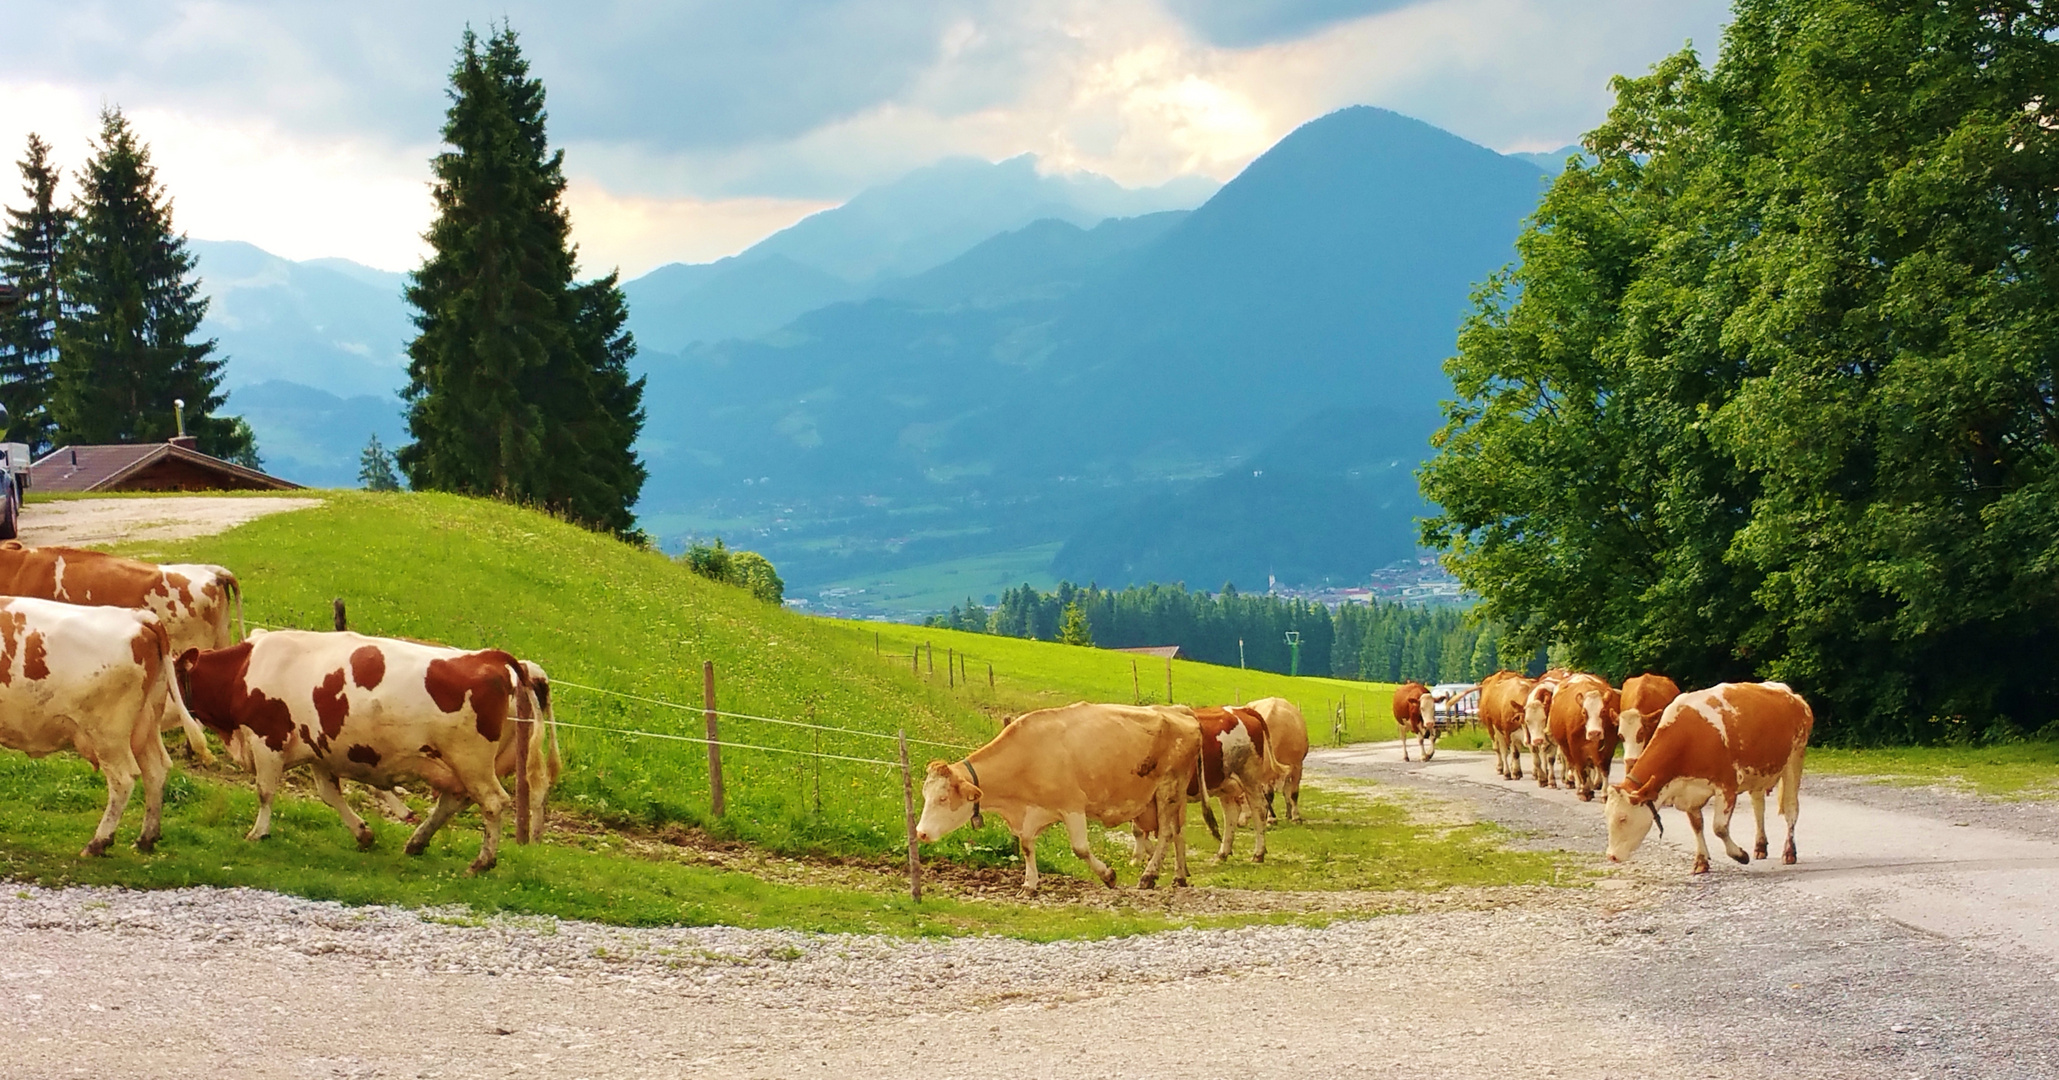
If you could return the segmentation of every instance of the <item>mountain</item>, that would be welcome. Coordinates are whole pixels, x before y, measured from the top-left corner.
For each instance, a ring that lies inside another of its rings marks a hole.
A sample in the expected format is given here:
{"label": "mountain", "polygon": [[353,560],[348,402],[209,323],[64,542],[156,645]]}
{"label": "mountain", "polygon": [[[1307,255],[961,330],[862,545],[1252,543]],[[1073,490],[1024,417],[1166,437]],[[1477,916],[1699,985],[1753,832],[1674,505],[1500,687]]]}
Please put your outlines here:
{"label": "mountain", "polygon": [[1552,151],[1540,152],[1518,152],[1509,154],[1510,157],[1530,162],[1551,176],[1556,176],[1564,170],[1568,159],[1576,157],[1589,162],[1595,160],[1578,144],[1572,144]]}
{"label": "mountain", "polygon": [[391,448],[405,435],[398,392],[406,384],[405,344],[415,333],[400,292],[403,276],[339,259],[289,261],[246,243],[190,240],[202,291],[211,302],[198,334],[217,340],[217,356],[227,358],[223,387],[229,391],[224,413],[244,416],[252,427],[269,472],[312,486],[355,486],[360,451],[374,432]]}
{"label": "mountain", "polygon": [[828,303],[871,295],[892,282],[936,268],[995,236],[1046,218],[1085,227],[1107,219],[1195,207],[1211,195],[1217,185],[1204,178],[1186,177],[1155,188],[1129,189],[1096,174],[1041,176],[1031,154],[999,162],[951,158],[861,193],[839,207],[815,214],[737,254],[708,264],[669,264],[624,285],[631,309],[630,327],[642,345],[673,352],[697,343],[762,335]]}
{"label": "mountain", "polygon": [[[1273,514],[1282,500],[1232,483],[1234,472],[1328,410],[1382,410],[1384,432],[1416,452],[1387,471],[1378,498],[1395,512],[1339,523],[1303,513],[1275,528],[1238,529],[1235,549],[1175,567],[1190,582],[1254,584],[1299,541],[1285,529],[1344,530],[1295,563],[1309,579],[1352,580],[1412,549],[1414,504],[1403,501],[1448,384],[1442,373],[1474,286],[1514,258],[1513,241],[1547,181],[1540,169],[1389,111],[1356,107],[1304,124],[1190,214],[1145,216],[1082,230],[1063,221],[1035,223],[977,245],[945,265],[812,312],[765,336],[643,356],[651,418],[643,445],[653,472],[639,510],[664,541],[717,532],[769,554],[801,596],[813,585],[1064,543],[1063,566],[1156,577],[1169,547],[1210,548],[1184,531],[1206,527],[1208,508]],[[1363,499],[1369,478],[1317,471],[1308,490]],[[1354,459],[1372,451],[1310,440],[1298,451]]]}

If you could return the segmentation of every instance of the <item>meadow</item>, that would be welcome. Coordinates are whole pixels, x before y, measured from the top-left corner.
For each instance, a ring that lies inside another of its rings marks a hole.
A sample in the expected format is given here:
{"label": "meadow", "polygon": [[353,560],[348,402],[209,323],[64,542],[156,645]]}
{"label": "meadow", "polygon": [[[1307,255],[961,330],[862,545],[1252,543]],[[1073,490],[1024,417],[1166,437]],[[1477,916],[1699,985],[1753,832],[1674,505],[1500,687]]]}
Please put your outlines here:
{"label": "meadow", "polygon": [[[148,857],[119,846],[107,860],[77,860],[103,790],[87,766],[63,754],[39,761],[0,752],[0,867],[12,878],[50,883],[251,885],[320,898],[561,915],[628,923],[697,922],[896,932],[1088,936],[1319,913],[1190,915],[1097,902],[1022,903],[940,895],[910,905],[897,872],[903,842],[901,787],[890,734],[906,729],[917,769],[930,757],[955,757],[990,738],[1006,714],[1087,697],[1128,701],[1129,656],[1095,649],[804,617],[699,578],[668,559],[507,505],[443,495],[333,492],[322,507],[267,517],[214,537],[124,545],[123,553],[157,560],[218,562],[239,572],[252,626],[327,628],[333,598],[345,599],[354,630],[472,646],[495,644],[541,663],[552,675],[568,770],[552,796],[558,827],[545,845],[506,846],[498,869],[475,880],[461,873],[479,843],[476,815],[460,817],[419,861],[398,854],[403,828],[378,822],[379,848],[360,856],[327,806],[285,797],[272,841],[242,842],[255,802],[241,776],[181,766],[170,790],[164,843]],[[1308,792],[1309,826],[1275,829],[1266,867],[1248,863],[1248,832],[1237,861],[1218,867],[1197,815],[1190,838],[1196,884],[1272,891],[1433,890],[1462,885],[1536,884],[1564,876],[1561,857],[1511,849],[1495,828],[1422,819],[1407,805],[1339,787]],[[1353,738],[1379,732],[1387,688],[1174,663],[1175,699],[1196,704],[1278,694],[1306,703],[1320,743],[1328,698],[1353,702]],[[704,747],[657,736],[699,736],[702,662],[713,660],[722,711],[849,729],[831,732],[724,716],[722,739],[763,749],[724,748],[728,814],[711,815]],[[925,847],[939,871],[1006,886],[1022,872],[1013,842],[998,824]],[[949,637],[972,637],[973,664],[995,663],[994,684],[948,678]],[[1054,832],[1037,852],[1046,872],[1079,877],[1081,869]],[[937,673],[890,655],[918,638],[939,645]],[[1126,883],[1136,880],[1119,838],[1099,838]],[[138,805],[119,839],[133,838]]]}

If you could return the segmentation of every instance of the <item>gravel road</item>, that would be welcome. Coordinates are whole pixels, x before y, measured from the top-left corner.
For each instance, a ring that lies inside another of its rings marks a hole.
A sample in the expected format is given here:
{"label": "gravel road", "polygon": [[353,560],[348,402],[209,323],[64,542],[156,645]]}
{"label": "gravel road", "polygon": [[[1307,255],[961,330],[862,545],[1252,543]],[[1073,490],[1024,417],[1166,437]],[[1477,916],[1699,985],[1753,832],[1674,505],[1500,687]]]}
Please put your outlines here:
{"label": "gravel road", "polygon": [[267,515],[322,505],[320,498],[280,497],[168,496],[73,500],[32,504],[24,508],[20,519],[20,540],[28,545],[96,546],[127,540],[175,540],[210,535]]}
{"label": "gravel road", "polygon": [[[1046,945],[991,939],[920,941],[713,929],[624,930],[543,919],[484,920],[332,905],[246,891],[35,890],[0,893],[0,1073],[7,1076],[546,1077],[791,1077],[837,1070],[852,1077],[1191,1077],[1258,1076],[1707,1078],[2053,1077],[2059,1070],[2059,960],[2016,939],[1936,932],[1886,912],[1865,888],[1817,889],[1799,869],[1840,858],[1830,830],[1809,831],[1824,799],[1804,802],[1803,867],[1756,874],[1730,865],[1692,882],[1678,848],[1651,847],[1628,873],[1542,901],[1487,911],[1444,911],[1347,922],[1324,929],[1261,927]],[[1596,808],[1432,771],[1466,765],[1453,754],[1426,768],[1350,751],[1320,754],[1313,767],[1432,790],[1543,842],[1591,849]],[[1843,868],[1841,880],[1902,877]]]}

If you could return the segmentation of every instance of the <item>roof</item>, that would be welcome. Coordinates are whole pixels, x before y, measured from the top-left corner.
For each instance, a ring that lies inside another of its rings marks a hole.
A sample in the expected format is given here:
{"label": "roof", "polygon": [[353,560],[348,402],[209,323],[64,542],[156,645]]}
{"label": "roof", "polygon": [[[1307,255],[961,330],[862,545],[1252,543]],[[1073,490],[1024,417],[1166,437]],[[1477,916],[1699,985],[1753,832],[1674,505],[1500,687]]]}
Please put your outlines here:
{"label": "roof", "polygon": [[31,464],[29,490],[42,493],[71,493],[119,490],[124,482],[161,463],[174,463],[220,477],[224,490],[243,489],[277,490],[301,488],[297,484],[169,442],[137,445],[89,445],[60,447]]}
{"label": "roof", "polygon": [[1182,647],[1175,645],[1162,646],[1136,647],[1122,648],[1111,650],[1128,653],[1146,655],[1163,658],[1179,658]]}

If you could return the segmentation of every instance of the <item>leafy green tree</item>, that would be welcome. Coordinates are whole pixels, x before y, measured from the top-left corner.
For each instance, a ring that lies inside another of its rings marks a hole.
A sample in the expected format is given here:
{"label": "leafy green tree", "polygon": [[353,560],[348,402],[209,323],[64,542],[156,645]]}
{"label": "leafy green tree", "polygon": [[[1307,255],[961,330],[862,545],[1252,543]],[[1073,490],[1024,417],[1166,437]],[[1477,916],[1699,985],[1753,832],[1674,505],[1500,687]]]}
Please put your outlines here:
{"label": "leafy green tree", "polygon": [[542,81],[530,77],[513,31],[503,26],[483,42],[467,30],[451,75],[450,105],[442,136],[451,149],[433,159],[437,216],[428,235],[433,252],[405,289],[420,333],[410,345],[409,443],[397,458],[414,488],[492,495],[542,506],[589,526],[626,535],[646,472],[631,448],[643,422],[642,380],[628,377],[636,344],[623,329],[628,311],[616,275],[578,284],[564,193],[563,155],[548,148]]}
{"label": "leafy green tree", "polygon": [[1519,245],[1522,264],[1488,287],[1449,367],[1459,392],[1422,483],[1441,511],[1424,532],[1509,635],[1505,652],[1557,642],[1574,663],[1618,675],[1656,667],[1692,685],[1739,677],[1786,678],[1817,703],[1820,735],[1838,741],[2032,731],[2059,706],[2059,177],[2059,13],[2038,5],[1921,4],[1910,0],[1740,0],[1713,70],[1683,52],[1640,79],[1618,79],[1610,120],[1585,139],[1592,159],[1561,174]]}
{"label": "leafy green tree", "polygon": [[732,580],[732,553],[718,536],[711,545],[697,541],[689,546],[679,558],[695,573],[714,581],[727,583]]}
{"label": "leafy green tree", "polygon": [[374,432],[361,453],[358,479],[364,489],[377,492],[391,492],[400,490],[400,480],[394,466],[392,457]]}
{"label": "leafy green tree", "polygon": [[9,415],[7,434],[11,440],[27,443],[37,457],[50,448],[54,425],[49,412],[50,370],[56,351],[55,332],[59,314],[58,263],[69,221],[69,211],[55,202],[60,171],[49,161],[49,146],[33,133],[29,134],[26,155],[19,163],[27,209],[8,209],[4,238],[0,236],[0,275],[19,290],[19,306],[0,312],[0,400]]}
{"label": "leafy green tree", "polygon": [[1059,639],[1063,643],[1090,647],[1094,645],[1094,640],[1085,611],[1077,601],[1066,605],[1064,609],[1060,628]]}
{"label": "leafy green tree", "polygon": [[784,583],[771,562],[759,553],[748,551],[737,551],[732,557],[730,569],[730,582],[748,591],[764,602],[777,605],[783,602]]}
{"label": "leafy green tree", "polygon": [[184,237],[173,230],[170,198],[158,183],[148,153],[119,109],[103,111],[97,147],[80,178],[81,188],[58,260],[57,283],[62,302],[53,334],[58,356],[51,367],[49,410],[57,441],[68,443],[132,443],[161,441],[176,433],[175,400],[185,400],[187,434],[195,436],[202,451],[228,460],[255,454],[250,428],[237,418],[214,415],[226,398],[219,390],[225,361],[212,356],[216,342],[192,340],[207,309]]}

